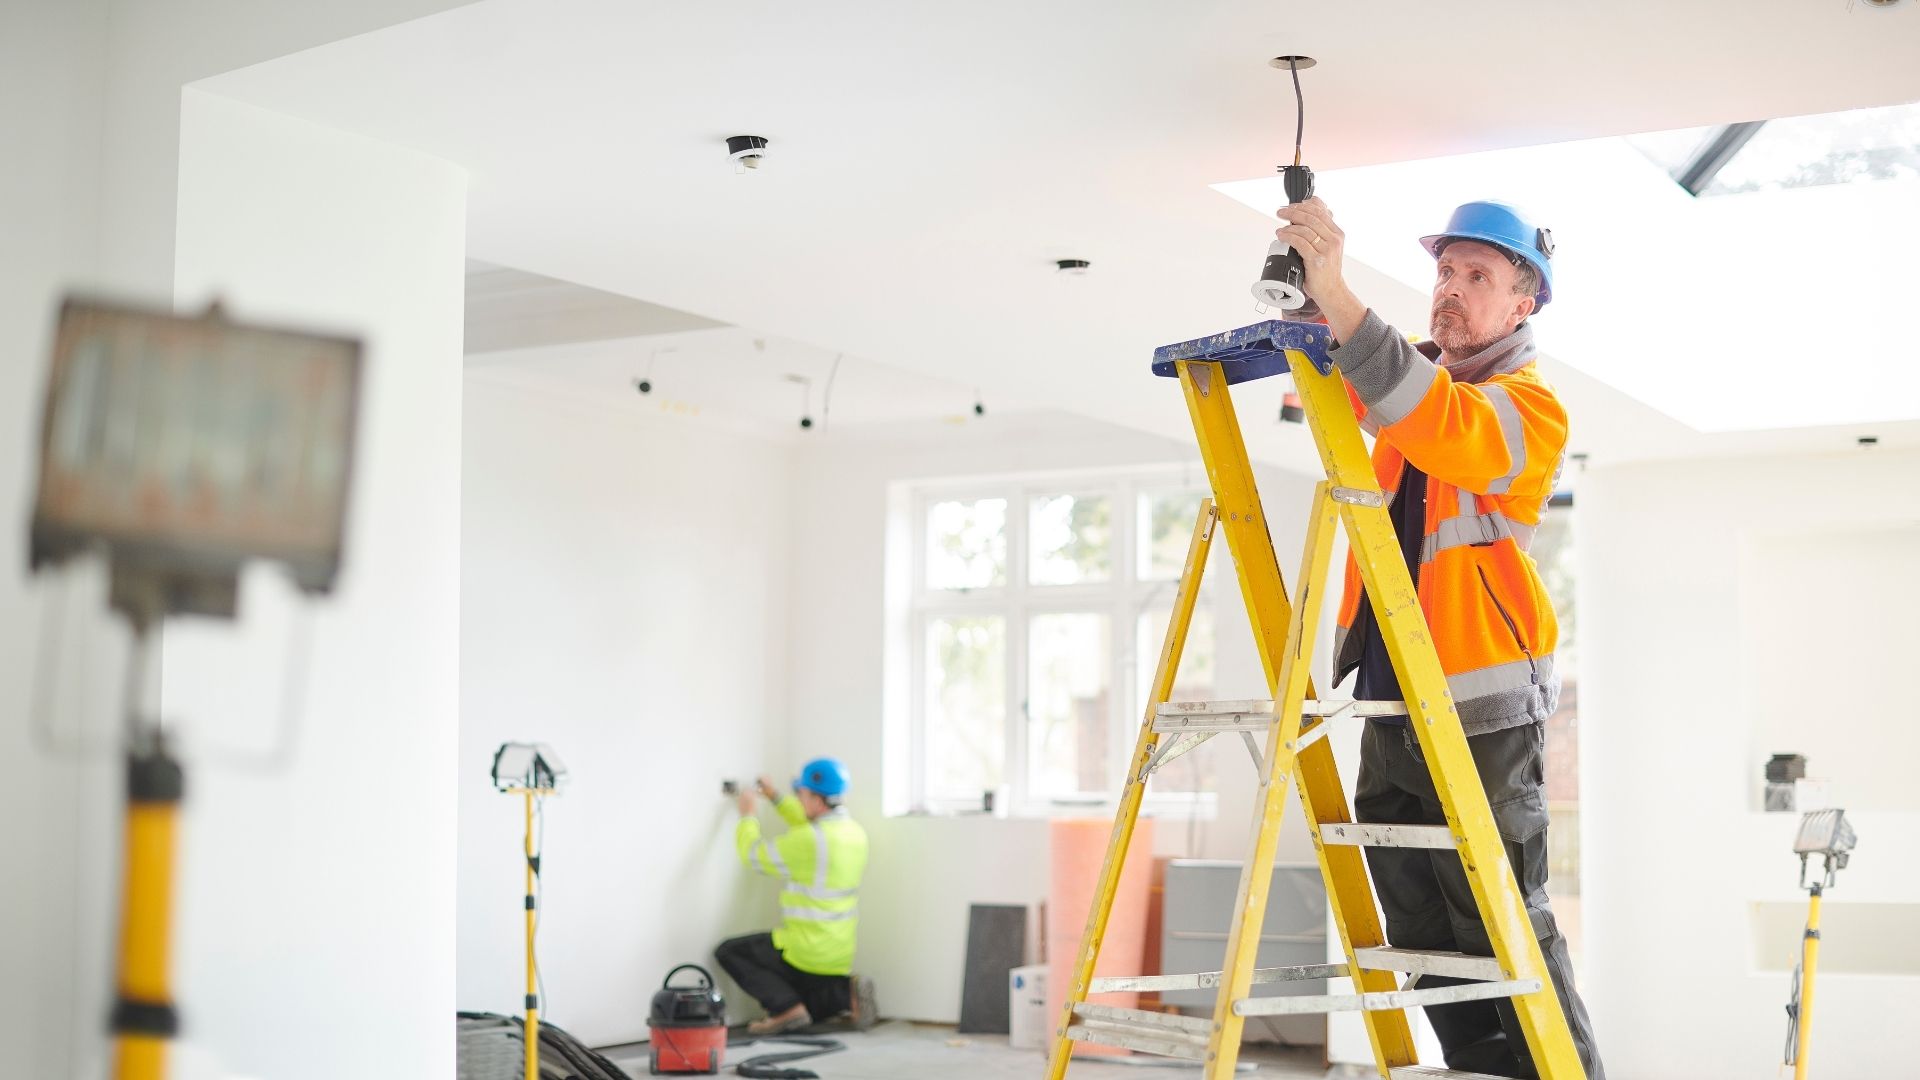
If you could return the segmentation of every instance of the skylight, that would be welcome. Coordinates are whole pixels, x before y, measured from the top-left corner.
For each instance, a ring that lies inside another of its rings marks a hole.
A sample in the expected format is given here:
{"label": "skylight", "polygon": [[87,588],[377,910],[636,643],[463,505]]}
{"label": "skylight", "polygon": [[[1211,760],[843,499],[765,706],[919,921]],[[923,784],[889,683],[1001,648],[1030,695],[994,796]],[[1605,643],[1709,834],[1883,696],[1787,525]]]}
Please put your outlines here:
{"label": "skylight", "polygon": [[1682,129],[1631,136],[1627,141],[1686,187],[1700,195],[1715,196],[1879,180],[1920,180],[1920,103],[1769,120],[1763,123]]}
{"label": "skylight", "polygon": [[[1702,432],[1864,423],[1920,417],[1920,365],[1914,365],[1907,311],[1920,270],[1920,180],[1759,188],[1736,197],[1694,198],[1625,138],[1608,138],[1324,171],[1315,183],[1344,229],[1350,284],[1395,327],[1417,334],[1428,330],[1435,263],[1416,238],[1438,231],[1453,207],[1473,199],[1500,198],[1524,207],[1555,233],[1555,295],[1537,323],[1544,353]],[[1266,176],[1214,185],[1267,220],[1287,201],[1279,176]],[[1819,222],[1818,239],[1784,236],[1781,223]],[[1839,356],[1862,369],[1843,381],[1820,375]],[[1686,160],[1707,132],[1699,132],[1672,151],[1673,160]],[[1846,268],[1845,273],[1820,273],[1808,260]],[[1758,145],[1763,131],[1736,158]]]}

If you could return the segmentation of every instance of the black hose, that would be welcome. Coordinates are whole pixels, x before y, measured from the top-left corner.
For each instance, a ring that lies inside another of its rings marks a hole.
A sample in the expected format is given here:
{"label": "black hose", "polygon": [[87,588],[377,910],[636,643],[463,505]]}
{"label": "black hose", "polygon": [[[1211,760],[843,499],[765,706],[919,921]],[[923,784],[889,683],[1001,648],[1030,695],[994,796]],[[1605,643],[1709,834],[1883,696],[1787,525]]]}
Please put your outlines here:
{"label": "black hose", "polygon": [[734,1068],[737,1075],[752,1080],[818,1080],[818,1074],[806,1069],[790,1069],[779,1067],[785,1064],[845,1050],[845,1044],[833,1038],[782,1035],[743,1041],[729,1041],[730,1048],[752,1045],[758,1041],[793,1043],[807,1048],[801,1050],[761,1054],[737,1064]]}

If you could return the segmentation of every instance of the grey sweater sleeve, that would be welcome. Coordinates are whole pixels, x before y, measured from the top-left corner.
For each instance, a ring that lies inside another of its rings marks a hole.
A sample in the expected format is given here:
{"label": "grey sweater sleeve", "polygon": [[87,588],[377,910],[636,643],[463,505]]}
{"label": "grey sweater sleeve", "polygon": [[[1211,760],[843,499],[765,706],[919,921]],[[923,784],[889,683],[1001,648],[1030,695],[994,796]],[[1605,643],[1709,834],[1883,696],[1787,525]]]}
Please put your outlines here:
{"label": "grey sweater sleeve", "polygon": [[1329,355],[1368,409],[1368,419],[1382,426],[1396,423],[1417,407],[1433,383],[1438,368],[1410,343],[1369,309],[1358,329],[1348,341],[1331,349]]}

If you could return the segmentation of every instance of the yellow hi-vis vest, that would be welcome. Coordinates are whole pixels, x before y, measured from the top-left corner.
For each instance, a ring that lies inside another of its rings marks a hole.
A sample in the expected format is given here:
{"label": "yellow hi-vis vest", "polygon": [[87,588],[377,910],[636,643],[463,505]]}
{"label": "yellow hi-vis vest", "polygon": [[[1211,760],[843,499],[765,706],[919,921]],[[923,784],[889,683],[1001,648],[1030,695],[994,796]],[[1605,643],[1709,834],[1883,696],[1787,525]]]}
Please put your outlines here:
{"label": "yellow hi-vis vest", "polygon": [[780,799],[775,808],[790,829],[778,837],[763,839],[757,817],[743,816],[736,830],[736,843],[741,859],[750,867],[781,881],[782,924],[773,931],[773,941],[788,963],[802,971],[822,975],[849,975],[856,947],[857,891],[867,862],[868,842],[864,830],[840,807],[810,823],[798,799],[790,795]]}

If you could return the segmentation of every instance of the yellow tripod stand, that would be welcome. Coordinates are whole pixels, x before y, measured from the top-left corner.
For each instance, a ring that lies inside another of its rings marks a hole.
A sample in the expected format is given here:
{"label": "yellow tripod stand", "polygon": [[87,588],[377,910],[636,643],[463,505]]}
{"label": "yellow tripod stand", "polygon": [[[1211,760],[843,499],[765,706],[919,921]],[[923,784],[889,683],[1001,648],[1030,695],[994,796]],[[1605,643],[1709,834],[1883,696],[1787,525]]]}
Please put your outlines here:
{"label": "yellow tripod stand", "polygon": [[[1063,1080],[1076,1042],[1092,1042],[1202,1061],[1207,1080],[1232,1077],[1247,1016],[1361,1010],[1381,1077],[1391,1080],[1470,1075],[1417,1064],[1406,1007],[1511,997],[1539,1075],[1546,1080],[1579,1080],[1584,1074],[1478,776],[1346,391],[1326,355],[1330,332],[1319,324],[1270,322],[1162,348],[1155,355],[1154,373],[1179,378],[1214,494],[1199,516],[1144,717],[1049,1064],[1048,1080]],[[1223,967],[1218,972],[1094,979],[1093,971],[1146,783],[1155,770],[1210,736],[1239,732],[1262,773],[1255,842],[1243,866]],[[1289,601],[1228,389],[1230,384],[1290,371],[1326,473],[1311,506],[1297,606]],[[1493,957],[1387,947],[1361,851],[1367,845],[1457,850],[1493,945]],[[1168,702],[1214,530],[1225,531],[1274,701]],[[1337,717],[1408,715],[1444,811],[1445,827],[1355,823],[1325,735]],[[1405,702],[1320,701],[1308,674],[1337,529],[1344,527],[1403,691]],[[1296,781],[1346,963],[1256,970],[1255,963],[1288,781]],[[1089,993],[1217,988],[1210,1020],[1087,1003]],[[1250,997],[1255,983],[1351,978],[1352,994]],[[1396,973],[1428,974],[1476,981],[1434,988],[1397,988]]]}
{"label": "yellow tripod stand", "polygon": [[535,822],[536,800],[552,795],[555,789],[551,787],[508,787],[504,793],[522,795],[524,799],[524,816],[523,853],[525,861],[525,967],[524,1080],[540,1080],[539,1058],[540,996],[538,985],[539,970],[536,955],[536,937],[539,917],[536,882],[539,871],[539,854],[535,846]]}
{"label": "yellow tripod stand", "polygon": [[149,619],[135,616],[133,648],[128,677],[128,737],[121,919],[115,1002],[110,1022],[114,1040],[113,1071],[114,1080],[161,1080],[167,1073],[168,1044],[179,1028],[169,980],[176,839],[185,778],[180,763],[172,757],[159,725],[143,713],[140,694],[150,653]]}
{"label": "yellow tripod stand", "polygon": [[[1831,808],[1805,813],[1793,847],[1800,859],[1800,886],[1809,890],[1809,913],[1802,939],[1801,957],[1794,974],[1792,995],[1787,1010],[1790,1020],[1786,1064],[1794,1066],[1795,1080],[1806,1080],[1814,994],[1814,983],[1821,937],[1820,924],[1821,901],[1824,891],[1833,887],[1838,869],[1846,867],[1857,838],[1842,809]],[[1809,880],[1809,857],[1820,854],[1824,867]]]}
{"label": "yellow tripod stand", "polygon": [[539,1080],[539,1034],[542,999],[536,950],[537,931],[541,914],[538,904],[543,838],[536,849],[536,820],[542,809],[542,800],[557,793],[568,774],[553,749],[547,744],[508,742],[495,752],[491,773],[495,788],[503,793],[522,796],[524,808],[523,856],[525,879],[524,906],[525,942],[525,965],[524,1080]]}

